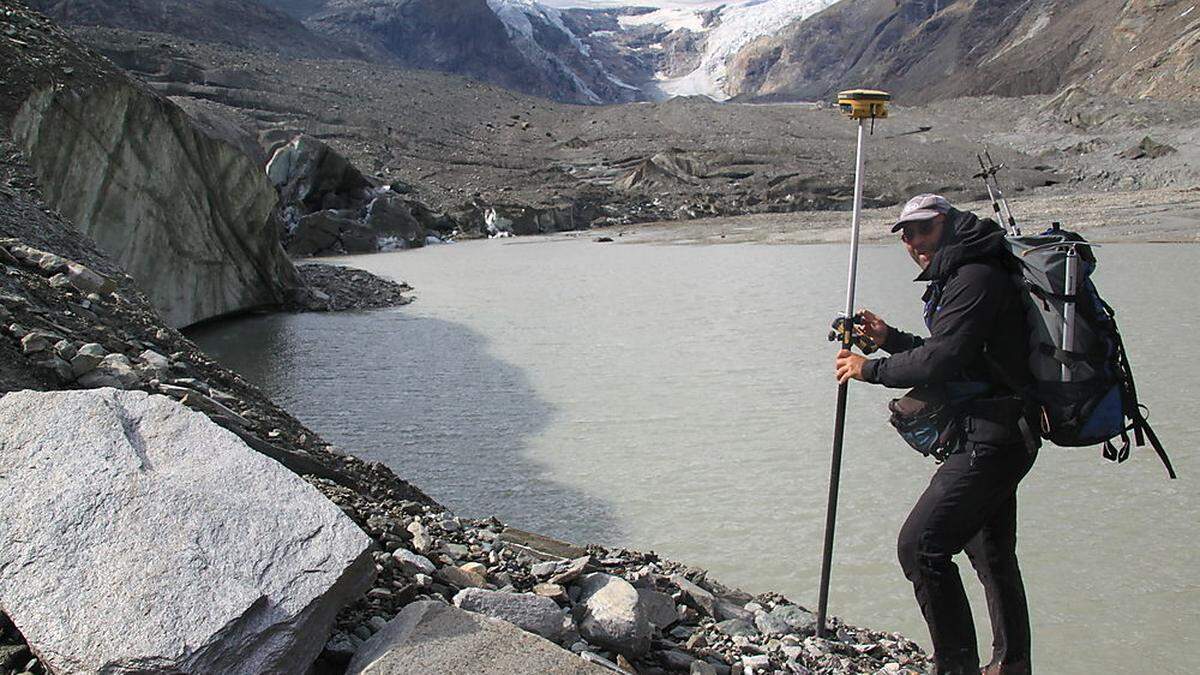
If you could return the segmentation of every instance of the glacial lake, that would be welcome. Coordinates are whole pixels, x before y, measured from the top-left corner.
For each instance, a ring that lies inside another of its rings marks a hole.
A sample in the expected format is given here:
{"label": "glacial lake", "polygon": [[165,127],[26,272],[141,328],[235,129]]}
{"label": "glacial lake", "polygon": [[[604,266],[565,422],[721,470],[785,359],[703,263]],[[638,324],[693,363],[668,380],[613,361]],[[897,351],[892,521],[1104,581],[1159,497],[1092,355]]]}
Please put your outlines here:
{"label": "glacial lake", "polygon": [[[709,569],[716,578],[754,593],[775,590],[815,610],[836,390],[827,325],[844,303],[846,246],[684,246],[601,244],[578,238],[476,241],[348,259],[344,262],[413,284],[418,299],[408,307],[359,313],[255,316],[207,326],[192,335],[214,358],[244,375],[326,439],[369,460],[381,461],[463,516],[496,515],[508,524],[573,540],[644,549]],[[1200,370],[1193,346],[1200,332],[1200,248],[1184,245],[1112,245],[1102,248],[1097,284],[1117,310],[1142,397],[1181,477],[1172,482],[1148,447],[1120,466],[1101,460],[1098,450],[1045,448],[1019,493],[1019,551],[1030,600],[1038,672],[1060,674],[1194,672],[1200,633],[1200,462],[1194,449],[1200,434]],[[895,534],[936,466],[909,450],[887,425],[885,404],[896,392],[856,382],[851,388],[830,611],[862,626],[902,632],[928,647],[928,635],[895,557]],[[898,246],[867,246],[862,250],[859,301],[902,327],[920,327],[920,290],[912,264]],[[984,661],[990,653],[990,637],[981,590],[965,557],[959,558],[973,603]]]}

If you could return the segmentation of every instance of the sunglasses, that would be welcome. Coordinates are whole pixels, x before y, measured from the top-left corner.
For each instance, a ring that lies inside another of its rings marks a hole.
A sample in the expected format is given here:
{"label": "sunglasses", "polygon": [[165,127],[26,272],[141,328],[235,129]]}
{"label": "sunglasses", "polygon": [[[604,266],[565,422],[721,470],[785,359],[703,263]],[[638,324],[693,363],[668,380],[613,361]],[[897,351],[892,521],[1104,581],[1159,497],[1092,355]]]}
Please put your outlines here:
{"label": "sunglasses", "polygon": [[902,241],[908,242],[917,236],[927,236],[934,230],[934,219],[918,221],[905,224],[901,232],[901,237]]}

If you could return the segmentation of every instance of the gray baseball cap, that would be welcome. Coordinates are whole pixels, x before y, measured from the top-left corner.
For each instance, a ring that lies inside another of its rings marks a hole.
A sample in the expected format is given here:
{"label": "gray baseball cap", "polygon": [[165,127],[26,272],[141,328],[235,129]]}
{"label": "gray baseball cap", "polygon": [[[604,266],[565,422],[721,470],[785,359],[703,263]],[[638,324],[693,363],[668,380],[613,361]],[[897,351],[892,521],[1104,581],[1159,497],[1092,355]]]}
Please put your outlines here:
{"label": "gray baseball cap", "polygon": [[928,220],[938,215],[947,213],[951,207],[950,203],[942,196],[933,194],[920,194],[910,199],[902,209],[900,217],[892,228],[891,232],[896,232],[903,228],[904,223]]}

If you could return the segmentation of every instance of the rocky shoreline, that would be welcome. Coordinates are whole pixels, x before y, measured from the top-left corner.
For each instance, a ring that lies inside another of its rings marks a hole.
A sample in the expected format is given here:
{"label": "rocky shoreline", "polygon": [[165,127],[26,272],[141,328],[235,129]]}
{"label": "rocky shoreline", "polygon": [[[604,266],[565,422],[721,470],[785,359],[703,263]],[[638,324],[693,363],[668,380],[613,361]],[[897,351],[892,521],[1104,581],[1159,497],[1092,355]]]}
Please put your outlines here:
{"label": "rocky shoreline", "polygon": [[[506,620],[581,655],[587,663],[618,672],[789,673],[920,672],[926,657],[915,644],[901,637],[837,624],[834,638],[816,638],[812,613],[773,593],[754,597],[708,579],[704,571],[636,551],[575,546],[507,527],[497,521],[459,519],[381,465],[361,462],[326,443],[264,397],[255,387],[207,359],[179,332],[164,326],[142,296],[81,264],[10,238],[0,241],[0,318],[4,326],[0,348],[13,355],[0,374],[3,389],[115,388],[161,394],[202,413],[252,447],[306,478],[371,537],[377,579],[368,591],[338,615],[335,631],[318,657],[319,672],[342,673],[358,651],[408,607],[434,601]],[[0,661],[9,673],[46,672],[13,624],[4,619]],[[318,264],[312,276],[350,282],[356,292],[369,274]],[[391,292],[407,288],[375,279]],[[358,305],[341,295],[337,307]],[[18,384],[13,376],[18,369],[29,379]]]}
{"label": "rocky shoreline", "polygon": [[[775,594],[753,597],[708,578],[705,572],[648,553],[571,545],[517,530],[495,521],[459,519],[382,465],[362,461],[329,444],[269,400],[258,388],[207,358],[181,332],[167,325],[134,281],[43,201],[18,155],[6,154],[0,207],[0,392],[74,390],[147,392],[153,400],[198,412],[250,448],[303,477],[369,535],[375,581],[340,613],[317,658],[318,673],[353,672],[353,656],[371,650],[394,654],[404,651],[387,629],[391,622],[417,622],[445,614],[499,617],[541,640],[521,648],[547,650],[546,658],[569,658],[571,672],[824,673],[919,673],[926,658],[915,644],[901,637],[836,624],[836,634],[827,640],[815,637],[811,612]],[[409,288],[353,269],[319,264],[298,266],[327,310],[388,306],[409,300]],[[8,617],[0,620],[0,673],[51,673],[36,642],[31,645]],[[448,608],[440,615],[431,610],[430,602]]]}
{"label": "rocky shoreline", "polygon": [[437,506],[405,502],[364,502],[343,488],[315,478],[312,482],[381,545],[374,557],[379,578],[367,597],[343,611],[322,659],[333,673],[411,602],[440,601],[514,623],[613,671],[647,675],[653,673],[921,673],[928,661],[919,647],[904,636],[854,628],[833,620],[829,639],[815,637],[815,614],[774,593],[753,596],[710,579],[705,571],[647,553],[594,546],[582,547],[506,526],[495,519],[464,520]]}
{"label": "rocky shoreline", "polygon": [[291,311],[341,311],[379,309],[406,305],[413,300],[412,287],[404,283],[383,278],[359,269],[325,263],[307,262],[296,266],[307,289],[306,297],[303,302],[284,307]]}

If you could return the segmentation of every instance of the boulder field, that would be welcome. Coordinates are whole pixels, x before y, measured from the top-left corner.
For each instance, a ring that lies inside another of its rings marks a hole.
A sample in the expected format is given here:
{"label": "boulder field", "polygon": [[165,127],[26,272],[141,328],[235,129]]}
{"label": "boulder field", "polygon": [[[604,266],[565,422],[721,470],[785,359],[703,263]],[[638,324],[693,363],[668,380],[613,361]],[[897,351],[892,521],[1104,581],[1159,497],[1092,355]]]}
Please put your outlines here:
{"label": "boulder field", "polygon": [[[833,618],[827,638],[817,637],[814,613],[775,593],[754,595],[725,586],[704,571],[645,552],[597,546],[578,546],[507,526],[497,520],[461,518],[436,506],[389,500],[370,502],[323,480],[312,481],[378,542],[376,586],[339,616],[339,626],[326,645],[325,658],[352,673],[581,672],[579,661],[561,660],[562,650],[614,672],[646,674],[675,673],[893,673],[917,675],[928,663],[918,646],[900,635],[853,628]],[[547,646],[558,644],[560,657],[542,670],[497,665],[493,671],[483,664],[509,663],[512,647],[495,646],[509,640],[479,614],[526,632],[521,645],[531,663],[548,663]],[[461,660],[464,654],[477,654],[471,662]]]}

